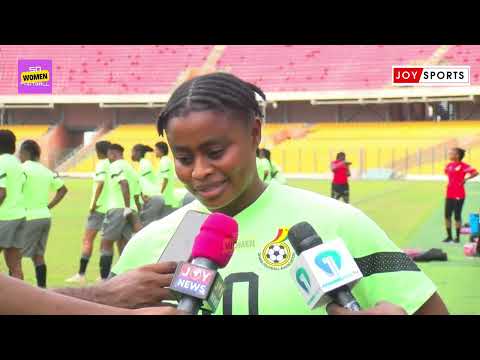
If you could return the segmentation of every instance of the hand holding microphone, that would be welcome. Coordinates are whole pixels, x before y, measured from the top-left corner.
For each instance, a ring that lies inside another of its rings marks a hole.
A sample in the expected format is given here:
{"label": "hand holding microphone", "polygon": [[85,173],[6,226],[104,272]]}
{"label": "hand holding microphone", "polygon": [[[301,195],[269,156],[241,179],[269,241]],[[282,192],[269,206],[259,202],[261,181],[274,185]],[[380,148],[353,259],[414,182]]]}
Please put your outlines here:
{"label": "hand holding microphone", "polygon": [[212,213],[205,221],[201,227],[199,234],[196,236],[191,255],[191,262],[180,262],[170,285],[171,290],[180,295],[180,298],[177,309],[193,315],[197,314],[201,307],[212,313],[215,312],[224,290],[223,281],[220,275],[217,271],[218,268],[224,268],[228,263],[233,254],[235,244],[238,237],[238,224],[234,219],[226,215],[219,213]]}

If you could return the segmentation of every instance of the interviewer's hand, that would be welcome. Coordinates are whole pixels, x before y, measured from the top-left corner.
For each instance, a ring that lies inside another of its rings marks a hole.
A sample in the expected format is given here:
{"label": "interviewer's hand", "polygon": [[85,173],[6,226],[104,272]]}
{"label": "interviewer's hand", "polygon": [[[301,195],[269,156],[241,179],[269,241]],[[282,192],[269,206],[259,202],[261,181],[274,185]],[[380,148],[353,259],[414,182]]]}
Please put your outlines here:
{"label": "interviewer's hand", "polygon": [[97,302],[112,306],[126,308],[138,308],[150,306],[158,304],[164,300],[175,300],[174,294],[167,288],[171,283],[177,264],[174,262],[164,262],[162,263],[148,265],[135,269],[114,277],[97,285],[95,290]]}
{"label": "interviewer's hand", "polygon": [[124,208],[123,215],[124,219],[125,218],[131,214],[132,214],[133,211],[129,208]]}
{"label": "interviewer's hand", "polygon": [[408,315],[404,309],[397,305],[383,301],[379,301],[373,308],[366,309],[359,311],[351,311],[331,302],[327,307],[327,313],[330,315]]}
{"label": "interviewer's hand", "polygon": [[144,308],[133,310],[131,310],[131,315],[188,315],[188,314],[184,312],[179,310],[178,311],[176,307],[167,306],[164,306],[160,307],[152,307]]}

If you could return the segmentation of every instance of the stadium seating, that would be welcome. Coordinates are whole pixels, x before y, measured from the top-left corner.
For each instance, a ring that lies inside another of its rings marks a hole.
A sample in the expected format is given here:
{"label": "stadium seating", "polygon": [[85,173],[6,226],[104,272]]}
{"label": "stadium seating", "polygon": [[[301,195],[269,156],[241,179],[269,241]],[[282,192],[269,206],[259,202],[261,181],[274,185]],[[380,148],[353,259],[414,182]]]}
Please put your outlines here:
{"label": "stadium seating", "polygon": [[45,134],[47,133],[48,129],[48,125],[4,125],[0,127],[0,129],[8,129],[12,131],[16,136],[18,145],[23,141],[28,139],[32,139],[37,140]]}
{"label": "stadium seating", "polygon": [[391,84],[391,66],[397,64],[401,65],[428,60],[439,46],[431,45],[416,45],[388,46],[380,45],[372,46],[360,45],[326,46],[304,45],[300,46],[294,45],[261,46],[257,45],[229,45],[217,63],[217,68],[227,70],[240,77],[258,85],[267,91],[309,91],[351,89],[362,89],[381,88]]}
{"label": "stadium seating", "polygon": [[442,63],[450,65],[471,65],[471,84],[480,84],[480,47],[473,45],[454,45],[449,48],[449,50],[444,54]]}
{"label": "stadium seating", "polygon": [[[134,94],[169,93],[182,72],[188,69],[201,68],[214,46],[190,45],[165,45],[141,46],[119,45],[112,46],[100,45],[64,45],[60,46],[26,45],[18,46],[0,45],[0,72],[2,76],[0,83],[0,95],[12,95],[17,93],[17,59],[53,59],[53,94]],[[439,46],[431,45],[372,45],[319,46],[315,45],[276,45],[272,46],[244,45],[227,45],[216,65],[216,69],[229,71],[260,86],[267,91],[303,91],[382,88],[389,85],[392,64],[405,64],[427,62]],[[478,49],[467,47],[464,51],[457,47],[453,47],[444,55],[445,59],[457,63],[465,63],[466,59],[473,64],[478,64]],[[478,80],[478,66],[471,77],[474,81]]]}
{"label": "stadium seating", "polygon": [[[131,155],[131,150],[135,144],[140,143],[148,145],[153,148],[155,143],[162,140],[157,134],[153,125],[138,124],[134,125],[122,125],[113,130],[105,135],[101,140],[107,140],[113,143],[119,143],[125,148],[124,157],[130,161]],[[94,171],[97,160],[98,161],[94,153],[93,153],[88,157],[69,170],[71,172],[78,173]],[[157,162],[153,153],[147,153],[146,158],[150,160],[155,164]],[[135,168],[138,164],[133,163]],[[171,158],[171,153],[169,155]]]}
{"label": "stadium seating", "polygon": [[[457,121],[440,123],[423,122],[381,123],[360,123],[356,124],[344,123],[317,124],[312,127],[309,134],[304,139],[290,139],[272,148],[272,158],[288,173],[324,173],[329,171],[329,163],[334,159],[337,152],[342,151],[347,152],[347,158],[353,163],[351,171],[365,170],[376,168],[392,168],[392,164],[402,164],[406,163],[409,173],[432,174],[432,165],[434,173],[441,174],[444,167],[449,141],[467,137],[480,131],[480,122],[474,121]],[[431,159],[410,159],[420,149],[428,149],[440,145],[444,145],[445,151],[440,151],[441,157],[437,156],[432,163]],[[477,155],[476,148],[473,148],[469,156],[479,156],[478,160],[472,159],[474,161],[480,161],[480,148]]]}
{"label": "stadium seating", "polygon": [[0,83],[0,95],[17,95],[17,60],[22,59],[51,59],[53,63],[53,73],[52,78],[54,82],[53,94],[133,94],[168,93],[171,89],[181,72],[191,67],[199,67],[206,59],[213,46],[161,45],[146,46],[118,45],[113,46],[99,45],[30,45],[12,46],[0,45],[0,73],[2,77]]}
{"label": "stadium seating", "polygon": [[[425,122],[379,123],[329,123],[319,124],[309,127],[309,133],[302,139],[289,139],[275,146],[269,139],[280,131],[287,129],[305,129],[305,124],[265,124],[263,132],[264,141],[261,146],[269,147],[272,151],[272,159],[287,173],[329,173],[329,165],[338,151],[345,151],[349,160],[353,163],[351,172],[373,169],[391,169],[393,165],[406,163],[409,174],[442,174],[450,141],[465,138],[480,132],[480,121],[457,121],[438,123]],[[159,139],[151,125],[122,125],[107,134],[104,139],[122,144],[125,149],[125,158],[130,159],[132,147],[139,142],[153,146]],[[93,154],[68,171],[75,172],[92,172],[97,160]],[[417,158],[417,150],[422,149],[428,153],[433,146],[442,146],[440,154],[433,158]],[[480,163],[480,144],[467,152],[465,162]],[[147,153],[147,158],[156,163],[153,153]]]}

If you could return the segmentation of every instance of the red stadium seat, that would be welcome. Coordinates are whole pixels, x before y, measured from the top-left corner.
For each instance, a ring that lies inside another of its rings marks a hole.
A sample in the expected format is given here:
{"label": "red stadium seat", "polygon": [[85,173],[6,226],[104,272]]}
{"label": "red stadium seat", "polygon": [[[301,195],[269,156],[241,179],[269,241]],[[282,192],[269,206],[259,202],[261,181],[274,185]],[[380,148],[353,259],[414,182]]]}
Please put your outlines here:
{"label": "red stadium seat", "polygon": [[[51,59],[53,63],[54,94],[90,94],[165,93],[170,91],[181,72],[187,67],[200,67],[207,57],[213,47],[209,46],[182,45],[174,46],[155,45],[149,46],[143,45],[139,46],[117,45],[113,46],[93,45],[64,45],[60,46],[50,45],[29,45],[13,46],[0,46],[2,74],[0,84],[0,95],[17,95],[17,60],[24,58]],[[134,67],[136,76],[125,76]]]}

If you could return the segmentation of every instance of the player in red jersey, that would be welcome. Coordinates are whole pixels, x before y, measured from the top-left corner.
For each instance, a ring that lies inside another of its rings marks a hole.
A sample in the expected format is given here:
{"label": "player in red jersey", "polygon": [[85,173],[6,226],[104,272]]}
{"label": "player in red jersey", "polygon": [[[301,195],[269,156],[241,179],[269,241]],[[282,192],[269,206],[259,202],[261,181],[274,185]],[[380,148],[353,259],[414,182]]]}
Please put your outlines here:
{"label": "player in red jersey", "polygon": [[[447,238],[442,242],[449,243],[459,243],[459,239],[461,226],[461,213],[465,198],[465,190],[464,186],[465,182],[477,176],[478,174],[477,170],[462,161],[465,154],[465,150],[460,148],[454,148],[449,151],[449,160],[452,161],[445,166],[445,173],[448,177],[448,183],[446,191],[445,212],[445,222],[447,234]],[[454,214],[456,231],[456,237],[454,241],[452,238],[451,219],[452,213]]]}
{"label": "player in red jersey", "polygon": [[349,190],[348,177],[350,176],[350,172],[349,167],[351,163],[345,161],[346,157],[345,152],[339,152],[336,157],[336,160],[331,162],[331,169],[334,175],[333,176],[331,192],[331,197],[338,200],[342,197],[345,203],[349,203]]}

